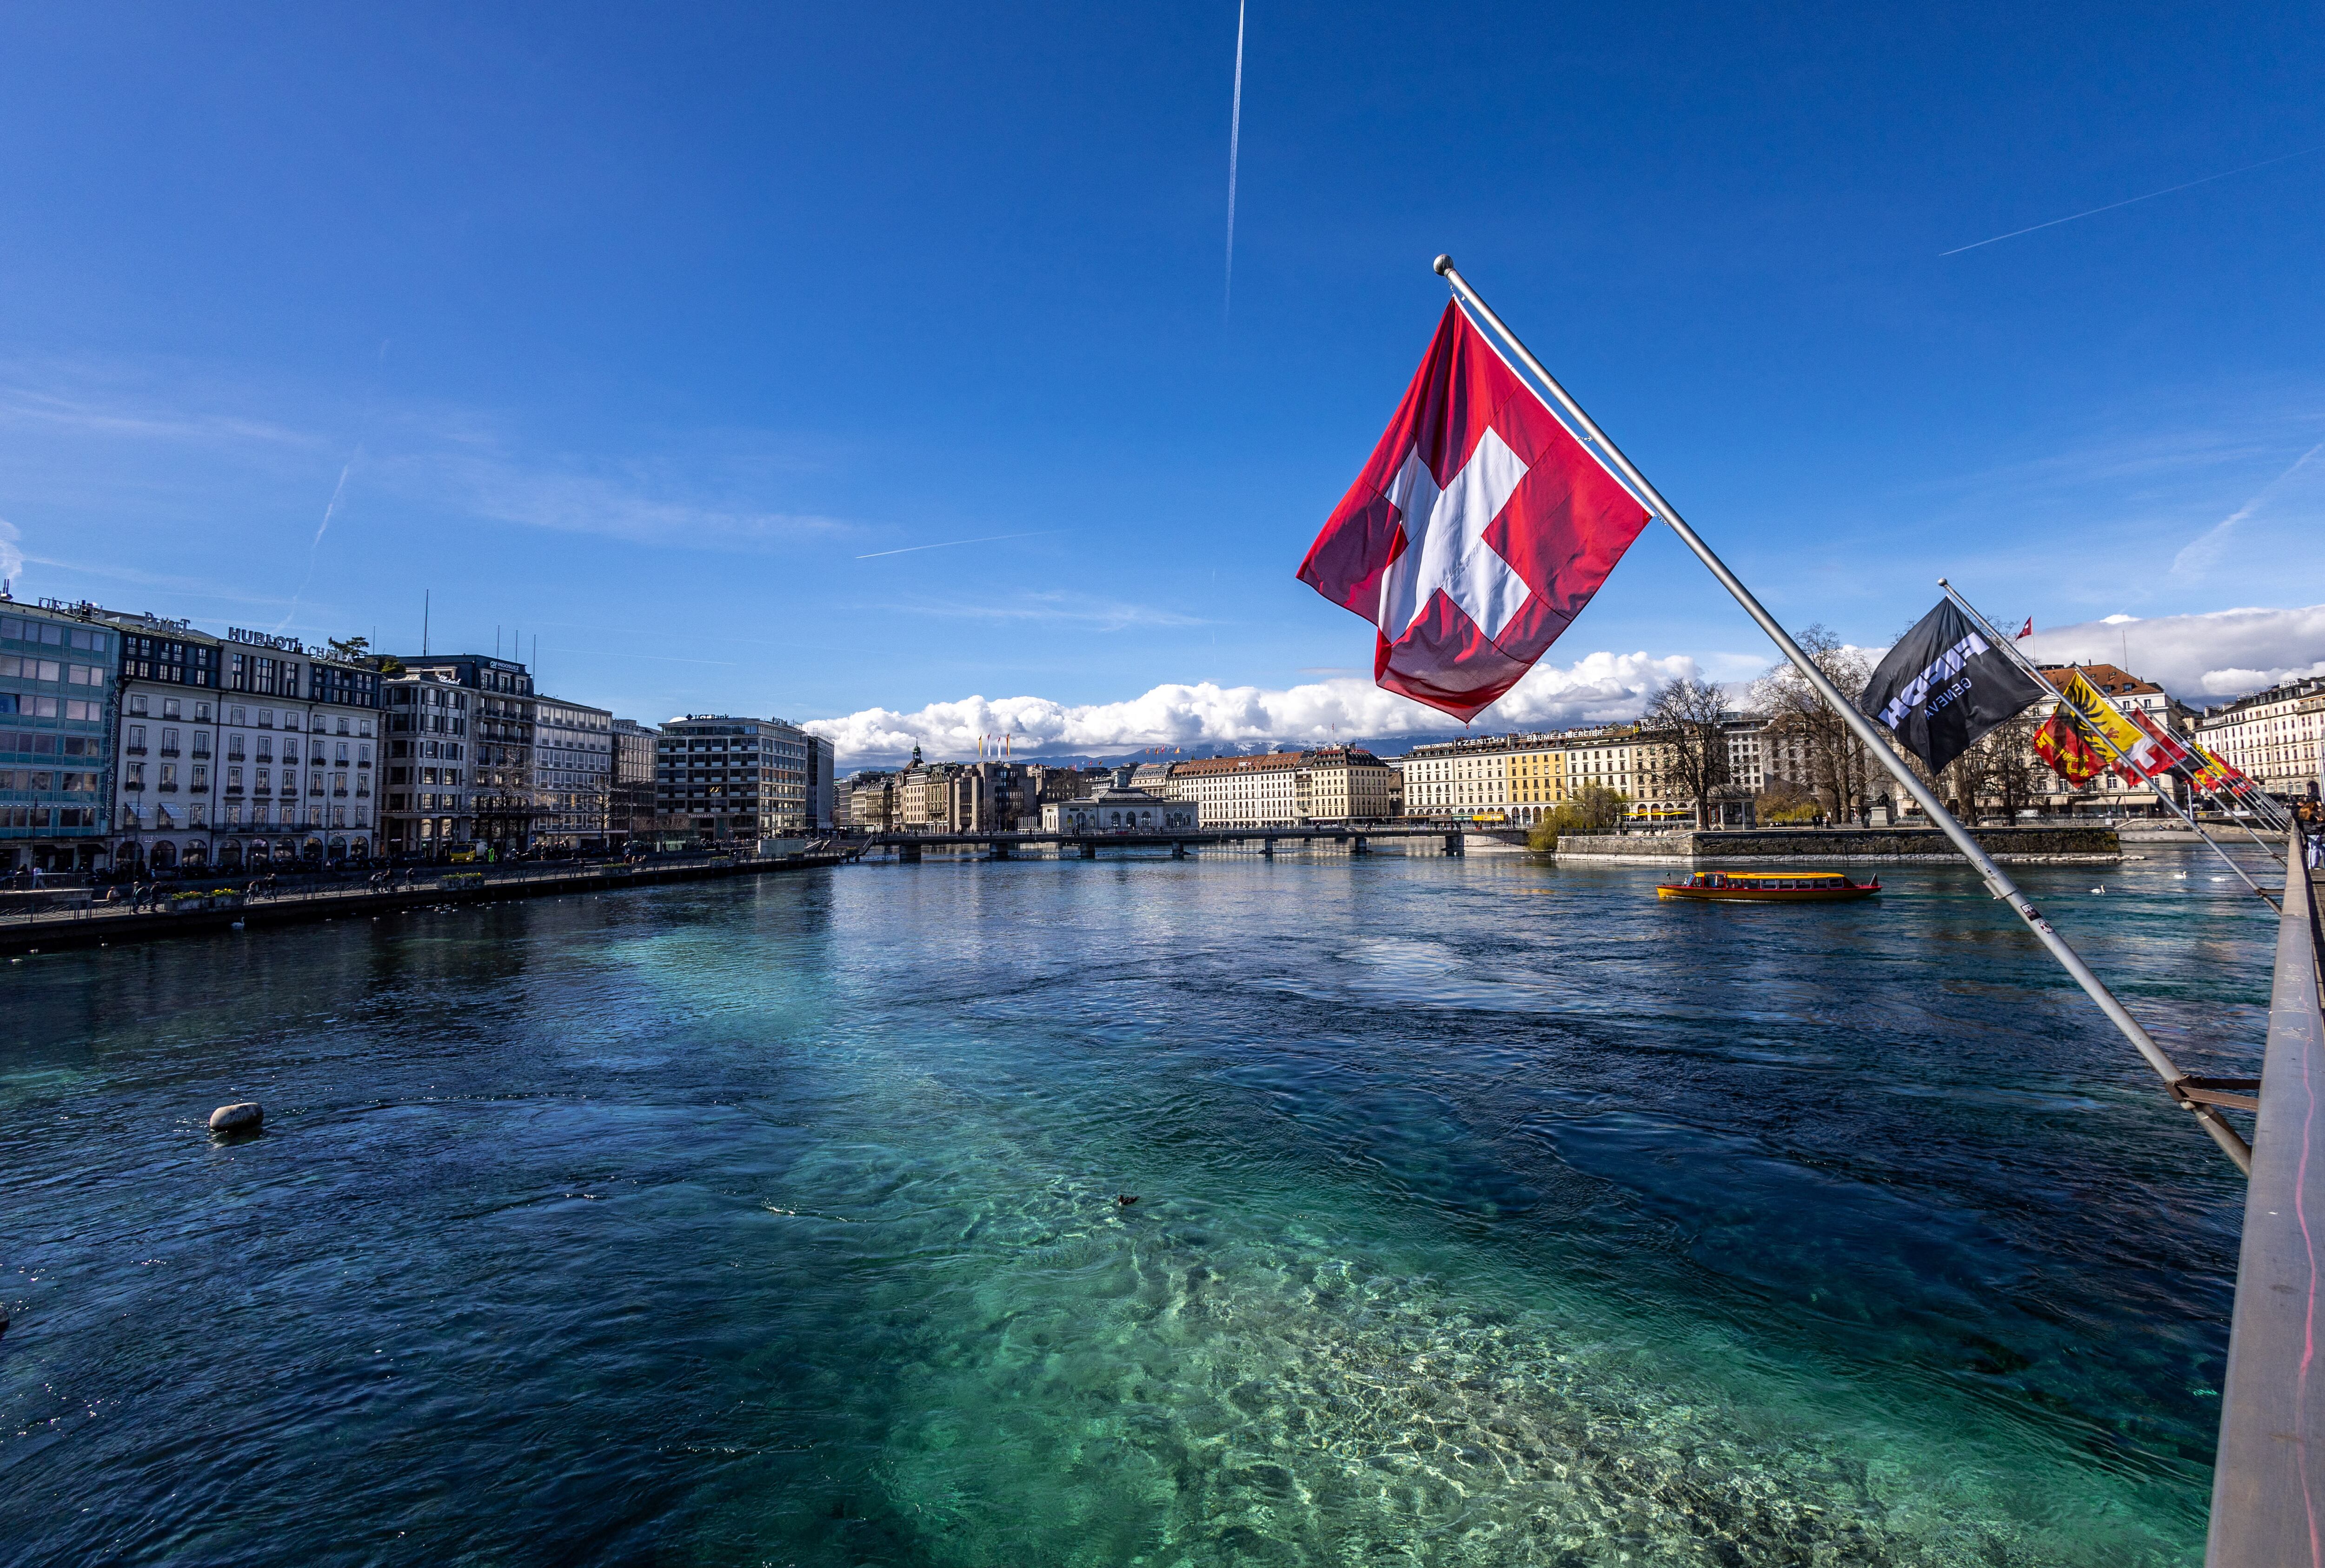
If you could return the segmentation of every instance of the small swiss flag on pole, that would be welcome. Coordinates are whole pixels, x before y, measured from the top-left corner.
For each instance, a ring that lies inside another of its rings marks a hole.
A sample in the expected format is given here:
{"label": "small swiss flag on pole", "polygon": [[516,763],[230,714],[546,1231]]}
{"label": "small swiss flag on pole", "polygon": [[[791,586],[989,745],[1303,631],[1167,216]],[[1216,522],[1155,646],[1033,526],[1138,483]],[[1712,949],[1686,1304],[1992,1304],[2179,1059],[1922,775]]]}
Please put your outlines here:
{"label": "small swiss flag on pole", "polygon": [[1599,464],[1488,345],[1456,304],[1449,302],[1433,343],[1366,466],[1319,534],[1297,576],[1326,597],[1376,624],[1376,683],[1467,721],[1507,692],[1574,620],[1652,517],[1647,509]]}

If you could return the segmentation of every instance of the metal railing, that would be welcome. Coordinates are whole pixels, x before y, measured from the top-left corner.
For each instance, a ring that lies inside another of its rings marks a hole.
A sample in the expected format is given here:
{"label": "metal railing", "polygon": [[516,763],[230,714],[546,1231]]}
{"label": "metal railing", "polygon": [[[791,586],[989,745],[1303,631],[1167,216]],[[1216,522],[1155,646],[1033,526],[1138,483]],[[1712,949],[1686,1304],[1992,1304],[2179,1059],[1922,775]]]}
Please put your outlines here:
{"label": "metal railing", "polygon": [[2315,1339],[2325,1307],[2325,1010],[2320,1010],[2320,959],[2325,957],[2325,925],[2320,925],[2315,872],[2308,871],[2303,831],[2297,823],[2290,835],[2264,1061],[2223,1400],[2207,1556],[2208,1568],[2281,1568],[2325,1564],[2318,1516],[2325,1510],[2325,1365],[2316,1365]]}

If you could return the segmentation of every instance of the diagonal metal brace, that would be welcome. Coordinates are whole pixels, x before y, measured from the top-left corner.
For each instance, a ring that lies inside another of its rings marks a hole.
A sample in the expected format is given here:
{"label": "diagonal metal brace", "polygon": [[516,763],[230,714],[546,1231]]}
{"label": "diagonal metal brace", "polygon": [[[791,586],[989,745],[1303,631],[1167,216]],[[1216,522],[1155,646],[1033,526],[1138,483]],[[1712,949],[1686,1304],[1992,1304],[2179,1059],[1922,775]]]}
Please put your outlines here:
{"label": "diagonal metal brace", "polygon": [[2176,1102],[2191,1106],[2200,1104],[2256,1111],[2259,1107],[2258,1094],[2262,1080],[2256,1078],[2185,1075],[2169,1084],[2166,1087]]}

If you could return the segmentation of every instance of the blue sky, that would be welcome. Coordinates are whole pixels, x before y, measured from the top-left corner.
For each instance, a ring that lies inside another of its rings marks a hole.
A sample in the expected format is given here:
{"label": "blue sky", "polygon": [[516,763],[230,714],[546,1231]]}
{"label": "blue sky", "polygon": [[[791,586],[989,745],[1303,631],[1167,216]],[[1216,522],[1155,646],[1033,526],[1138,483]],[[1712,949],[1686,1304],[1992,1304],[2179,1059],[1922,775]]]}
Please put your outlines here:
{"label": "blue sky", "polygon": [[[25,559],[19,592],[412,648],[429,590],[438,649],[539,636],[544,685],[644,719],[710,708],[838,720],[856,751],[926,727],[933,747],[1010,715],[961,700],[1012,698],[1170,740],[1245,702],[1245,729],[1383,726],[1360,699],[1372,634],[1291,576],[1387,418],[1444,301],[1428,260],[1445,249],[1783,619],[1877,644],[1926,609],[1945,571],[2002,614],[2058,623],[2315,604],[2325,551],[2325,391],[2317,279],[2325,226],[2325,23],[2300,7],[1863,8],[1301,7],[1262,1],[1249,16],[1233,312],[1222,310],[1232,4],[1136,7],[18,7],[0,30],[0,511]],[[1765,661],[1758,636],[1667,535],[1652,530],[1545,664],[1572,670],[1515,720],[1579,716],[1684,661],[1733,678]],[[2265,167],[1950,256],[1973,241],[2269,159]],[[1177,707],[1153,688],[1208,681],[1228,695]]]}

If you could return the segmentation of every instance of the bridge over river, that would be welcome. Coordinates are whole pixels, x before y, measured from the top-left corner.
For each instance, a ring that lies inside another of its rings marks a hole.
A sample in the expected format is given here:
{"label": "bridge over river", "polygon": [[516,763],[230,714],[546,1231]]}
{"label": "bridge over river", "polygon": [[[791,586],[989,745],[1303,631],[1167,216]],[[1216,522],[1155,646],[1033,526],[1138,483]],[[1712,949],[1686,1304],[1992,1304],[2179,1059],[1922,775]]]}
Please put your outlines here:
{"label": "bridge over river", "polygon": [[1189,847],[1258,847],[1261,854],[1273,856],[1278,844],[1332,844],[1361,855],[1377,840],[1436,841],[1446,856],[1465,853],[1464,827],[1428,822],[1298,826],[1229,827],[1097,833],[1004,831],[979,833],[885,833],[874,835],[863,843],[866,850],[893,850],[901,862],[916,863],[930,848],[963,848],[986,851],[987,859],[1007,860],[1022,851],[1051,849],[1061,856],[1078,853],[1081,858],[1096,859],[1100,849],[1168,849],[1173,858],[1184,858]]}

